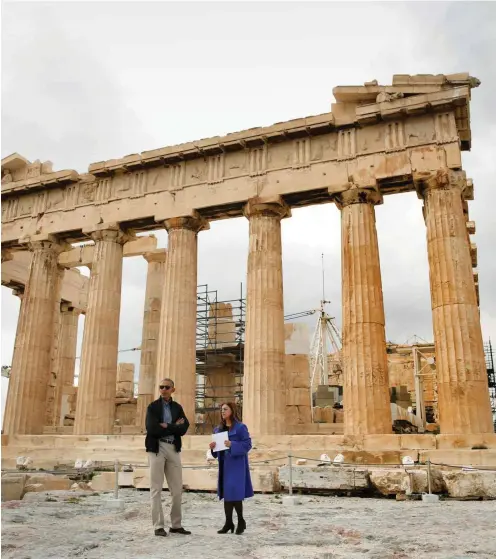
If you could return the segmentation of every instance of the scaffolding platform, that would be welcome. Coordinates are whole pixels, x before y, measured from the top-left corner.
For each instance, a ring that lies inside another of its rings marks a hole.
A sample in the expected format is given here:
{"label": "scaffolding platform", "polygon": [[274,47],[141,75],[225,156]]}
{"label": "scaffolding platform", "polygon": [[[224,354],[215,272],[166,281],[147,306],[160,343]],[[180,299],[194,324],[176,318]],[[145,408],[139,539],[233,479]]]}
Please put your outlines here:
{"label": "scaffolding platform", "polygon": [[225,401],[233,402],[237,405],[239,417],[242,418],[244,345],[246,310],[246,300],[243,295],[243,287],[241,283],[239,299],[219,300],[217,290],[211,290],[206,284],[198,286],[197,293],[196,365],[195,434],[209,434],[220,421],[220,405]]}

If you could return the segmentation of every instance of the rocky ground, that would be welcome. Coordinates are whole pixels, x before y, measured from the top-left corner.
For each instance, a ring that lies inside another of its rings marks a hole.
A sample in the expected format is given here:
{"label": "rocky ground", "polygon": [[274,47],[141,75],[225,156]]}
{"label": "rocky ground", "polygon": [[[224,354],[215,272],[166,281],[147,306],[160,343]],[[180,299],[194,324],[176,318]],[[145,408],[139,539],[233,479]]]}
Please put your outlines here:
{"label": "rocky ground", "polygon": [[[23,500],[2,503],[2,557],[29,559],[64,558],[145,559],[169,557],[196,559],[216,559],[220,556],[254,559],[312,558],[319,559],[348,558],[402,559],[410,558],[483,559],[496,557],[496,501],[446,501],[431,505],[416,501],[399,502],[389,499],[302,496],[302,504],[294,506],[283,505],[280,495],[257,495],[244,503],[248,530],[241,537],[234,534],[219,535],[215,532],[223,525],[223,508],[214,495],[207,493],[185,493],[183,499],[183,525],[193,532],[192,536],[171,535],[166,538],[155,537],[150,522],[149,493],[127,489],[119,491],[126,508],[121,511],[108,510],[104,502],[112,497],[111,493],[95,495],[62,491],[28,494]],[[166,515],[169,507],[169,495],[164,491],[163,497]]]}

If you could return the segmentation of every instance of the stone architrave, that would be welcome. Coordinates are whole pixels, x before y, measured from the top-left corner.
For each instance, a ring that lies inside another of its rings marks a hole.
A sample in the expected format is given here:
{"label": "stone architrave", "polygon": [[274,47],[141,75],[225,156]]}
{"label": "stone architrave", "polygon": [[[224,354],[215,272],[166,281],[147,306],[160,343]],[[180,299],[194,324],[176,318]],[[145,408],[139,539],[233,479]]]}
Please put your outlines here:
{"label": "stone architrave", "polygon": [[19,320],[11,376],[9,380],[9,396],[6,406],[3,431],[7,434],[42,434],[45,422],[47,392],[51,362],[51,355],[54,331],[54,316],[55,304],[58,299],[61,285],[61,271],[57,263],[58,255],[67,247],[52,237],[41,239],[33,238],[27,243],[33,254],[29,275],[26,285]]}
{"label": "stone architrave", "polygon": [[342,359],[344,379],[343,398],[345,435],[387,434],[392,432],[392,426],[385,333],[385,319],[379,254],[374,205],[383,202],[380,194],[371,189],[353,188],[334,198],[341,211],[342,271],[342,304],[343,336]]}
{"label": "stone architrave", "polygon": [[191,425],[190,433],[194,433],[196,380],[196,329],[197,307],[197,235],[202,230],[208,229],[209,225],[199,214],[170,219],[164,222],[168,233],[168,251],[165,267],[165,276],[160,317],[159,339],[157,353],[157,362],[154,388],[158,398],[158,384],[161,379],[169,377],[174,381],[177,392],[174,396],[182,406]]}
{"label": "stone architrave", "polygon": [[119,325],[121,298],[123,243],[129,240],[116,225],[103,224],[90,234],[95,243],[89,286],[88,300],[83,337],[74,433],[78,435],[87,434],[113,434],[115,411],[115,397],[117,373]]}
{"label": "stone architrave", "polygon": [[473,275],[469,241],[467,237],[466,220],[463,211],[463,191],[466,185],[465,173],[445,170],[423,180],[424,213],[427,232],[427,242],[438,390],[439,421],[442,434],[468,434],[493,433],[493,428],[479,311]]}
{"label": "stone architrave", "polygon": [[60,323],[58,337],[58,348],[56,357],[57,361],[55,369],[57,374],[54,396],[53,426],[63,426],[64,418],[67,413],[69,413],[68,398],[74,383],[78,325],[80,310],[73,307],[67,303],[62,303],[60,307]]}
{"label": "stone architrave", "polygon": [[142,429],[145,425],[146,411],[149,404],[158,396],[155,390],[156,381],[155,377],[157,360],[157,350],[159,334],[162,298],[167,252],[164,248],[145,253],[143,256],[148,263],[146,286],[140,366],[139,373],[136,425]]}
{"label": "stone architrave", "polygon": [[255,198],[249,201],[244,208],[244,215],[249,219],[249,243],[247,285],[246,337],[244,353],[243,406],[243,420],[253,435],[278,434],[286,434],[285,415],[286,400],[285,389],[285,349],[281,225],[281,219],[291,215],[290,210],[279,197],[268,199]]}

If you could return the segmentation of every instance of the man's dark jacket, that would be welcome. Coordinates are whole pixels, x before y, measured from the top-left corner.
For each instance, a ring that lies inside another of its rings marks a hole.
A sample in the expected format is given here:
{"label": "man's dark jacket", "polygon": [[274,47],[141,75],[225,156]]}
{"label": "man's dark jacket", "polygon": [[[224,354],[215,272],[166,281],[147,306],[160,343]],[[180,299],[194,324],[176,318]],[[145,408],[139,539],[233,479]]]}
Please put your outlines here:
{"label": "man's dark jacket", "polygon": [[[174,435],[174,445],[177,452],[180,452],[182,444],[181,437],[186,434],[189,427],[189,422],[184,413],[182,406],[171,399],[170,402],[170,408],[172,420],[170,424],[165,428],[161,427],[159,423],[163,423],[163,404],[162,397],[150,403],[147,409],[146,420],[145,424],[147,433],[145,440],[146,452],[159,453],[159,440],[164,437]],[[184,423],[177,425],[175,424],[179,418],[184,418]]]}

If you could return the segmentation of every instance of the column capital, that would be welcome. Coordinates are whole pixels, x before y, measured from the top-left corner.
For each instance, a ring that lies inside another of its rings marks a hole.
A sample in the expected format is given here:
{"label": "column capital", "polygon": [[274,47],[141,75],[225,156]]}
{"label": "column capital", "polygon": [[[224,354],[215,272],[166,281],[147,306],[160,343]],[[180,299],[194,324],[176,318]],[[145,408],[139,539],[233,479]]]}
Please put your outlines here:
{"label": "column capital", "polygon": [[157,249],[155,250],[146,252],[142,255],[145,260],[149,263],[154,262],[165,262],[167,258],[167,250],[165,249]]}
{"label": "column capital", "polygon": [[383,198],[381,193],[376,190],[369,188],[353,188],[348,190],[347,190],[333,196],[334,201],[339,209],[343,209],[343,208],[353,204],[364,204],[379,205],[383,203]]}
{"label": "column capital", "polygon": [[168,232],[175,229],[185,229],[193,231],[197,233],[203,230],[209,230],[209,225],[208,221],[201,216],[198,212],[195,211],[190,215],[181,216],[167,219],[163,222],[165,227]]}
{"label": "column capital", "polygon": [[19,239],[19,243],[22,245],[26,245],[32,251],[53,251],[59,254],[72,248],[71,245],[53,235],[48,234],[38,234],[36,235],[27,235]]}
{"label": "column capital", "polygon": [[123,231],[117,223],[102,223],[89,228],[83,229],[83,233],[88,235],[93,241],[108,241],[120,244],[124,244],[135,238],[133,236]]}
{"label": "column capital", "polygon": [[435,172],[424,172],[414,173],[413,178],[419,198],[424,198],[426,193],[433,190],[459,190],[461,194],[466,194],[468,198],[473,198],[473,184],[471,180],[466,178],[466,171],[458,170],[451,170],[452,169],[441,169]]}
{"label": "column capital", "polygon": [[248,219],[254,216],[262,215],[281,218],[291,217],[291,208],[285,203],[281,197],[277,196],[273,196],[271,197],[255,197],[248,200],[243,209],[243,213]]}

